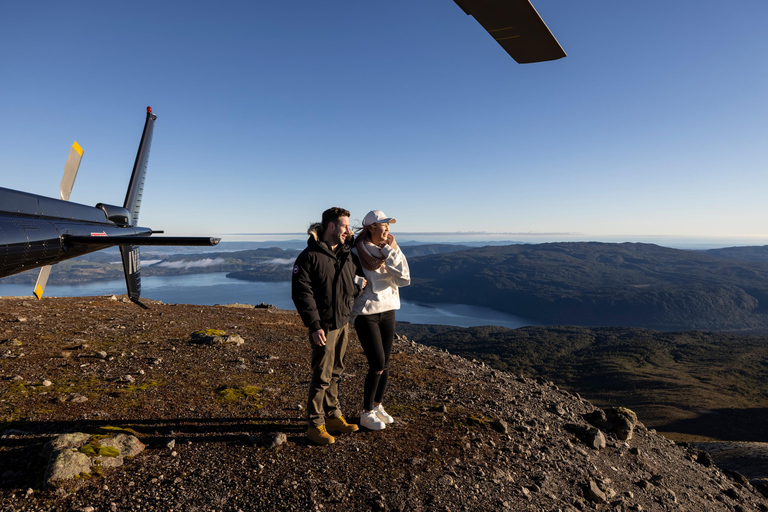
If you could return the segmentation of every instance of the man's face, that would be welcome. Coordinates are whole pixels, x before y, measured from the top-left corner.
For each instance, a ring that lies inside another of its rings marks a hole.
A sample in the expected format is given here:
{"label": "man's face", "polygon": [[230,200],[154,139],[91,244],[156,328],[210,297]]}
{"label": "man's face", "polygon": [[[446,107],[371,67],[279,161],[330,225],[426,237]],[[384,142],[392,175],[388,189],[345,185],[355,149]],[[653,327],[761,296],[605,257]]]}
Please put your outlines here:
{"label": "man's face", "polygon": [[327,242],[334,246],[345,243],[346,239],[351,233],[349,219],[347,216],[342,216],[335,222],[329,222],[328,227]]}

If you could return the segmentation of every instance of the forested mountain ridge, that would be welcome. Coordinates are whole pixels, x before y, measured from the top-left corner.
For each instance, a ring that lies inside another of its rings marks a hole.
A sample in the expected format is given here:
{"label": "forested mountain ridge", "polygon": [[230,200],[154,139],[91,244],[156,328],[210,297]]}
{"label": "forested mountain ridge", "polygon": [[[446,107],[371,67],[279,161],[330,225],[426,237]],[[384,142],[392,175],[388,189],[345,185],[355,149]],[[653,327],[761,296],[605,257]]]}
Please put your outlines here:
{"label": "forested mountain ridge", "polygon": [[705,251],[706,254],[726,259],[749,262],[764,263],[768,263],[768,246],[742,246],[740,247],[729,247],[714,249],[712,249]]}
{"label": "forested mountain ridge", "polygon": [[[571,242],[567,243],[525,244],[471,248],[447,244],[431,244],[403,247],[411,267],[412,285],[401,290],[404,300],[432,303],[456,303],[487,307],[517,315],[541,324],[595,326],[621,326],[671,330],[716,330],[768,332],[768,247],[737,247],[704,251],[677,250],[651,244],[625,243]],[[141,271],[144,277],[226,271],[228,277],[254,281],[285,281],[290,279],[290,269],[299,250],[262,247],[255,250],[157,256],[148,253]],[[58,264],[50,279],[53,284],[120,278],[123,272],[115,256],[93,254]],[[2,282],[33,283],[37,272],[28,272],[5,278]]]}
{"label": "forested mountain ridge", "polygon": [[667,330],[690,329],[719,330],[743,330],[768,328],[768,263],[735,261],[701,252],[673,249],[650,244],[580,242],[487,247],[410,259],[412,286],[402,289],[404,299],[429,302],[455,302],[489,307],[550,324],[597,326],[629,326]]}

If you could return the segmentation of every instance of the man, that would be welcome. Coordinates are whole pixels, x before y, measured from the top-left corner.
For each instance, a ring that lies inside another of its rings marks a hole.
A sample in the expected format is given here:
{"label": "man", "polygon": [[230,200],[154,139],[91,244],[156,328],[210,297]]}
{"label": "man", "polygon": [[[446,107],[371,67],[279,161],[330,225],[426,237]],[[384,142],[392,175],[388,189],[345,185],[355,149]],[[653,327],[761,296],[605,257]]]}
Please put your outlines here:
{"label": "man", "polygon": [[338,399],[338,380],[344,368],[343,361],[348,342],[348,323],[354,300],[361,292],[365,284],[357,257],[350,252],[353,238],[349,223],[350,212],[342,208],[334,207],[323,212],[322,223],[310,225],[307,246],[294,262],[292,282],[292,299],[305,325],[309,330],[309,339],[312,349],[311,361],[312,371],[307,407],[308,430],[307,438],[318,444],[331,444],[336,440],[328,431],[348,433],[359,430],[357,425],[347,423],[342,415]]}

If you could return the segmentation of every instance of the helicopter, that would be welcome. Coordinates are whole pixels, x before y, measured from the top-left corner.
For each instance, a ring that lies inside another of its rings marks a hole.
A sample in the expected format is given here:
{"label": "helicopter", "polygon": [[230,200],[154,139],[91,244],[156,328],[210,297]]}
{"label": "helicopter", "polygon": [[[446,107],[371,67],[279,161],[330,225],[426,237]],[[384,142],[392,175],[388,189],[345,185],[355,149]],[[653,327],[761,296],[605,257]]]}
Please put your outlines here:
{"label": "helicopter", "polygon": [[35,268],[41,268],[33,293],[38,299],[42,298],[52,265],[68,259],[115,246],[119,246],[129,299],[140,306],[147,308],[141,301],[140,256],[139,248],[143,245],[198,246],[214,246],[221,239],[209,237],[155,237],[164,232],[137,226],[156,115],[147,107],[146,119],[133,169],[123,205],[119,206],[99,203],[94,207],[70,202],[69,198],[84,151],[76,141],[71,147],[60,186],[60,199],[53,198],[0,187],[0,278]]}
{"label": "helicopter", "polygon": [[[60,199],[52,198],[0,187],[0,278],[31,269],[42,267],[32,293],[41,300],[52,266],[61,261],[115,246],[119,247],[130,300],[144,307],[140,300],[141,292],[139,247],[144,245],[209,246],[217,245],[220,239],[208,237],[157,237],[152,235],[164,233],[137,225],[154,125],[157,117],[148,106],[146,120],[123,207],[100,203],[94,207],[68,202],[83,153],[82,149],[76,141],[70,150],[60,188]],[[557,60],[567,55],[529,0],[453,0],[466,14],[472,16],[517,63],[530,63]]]}

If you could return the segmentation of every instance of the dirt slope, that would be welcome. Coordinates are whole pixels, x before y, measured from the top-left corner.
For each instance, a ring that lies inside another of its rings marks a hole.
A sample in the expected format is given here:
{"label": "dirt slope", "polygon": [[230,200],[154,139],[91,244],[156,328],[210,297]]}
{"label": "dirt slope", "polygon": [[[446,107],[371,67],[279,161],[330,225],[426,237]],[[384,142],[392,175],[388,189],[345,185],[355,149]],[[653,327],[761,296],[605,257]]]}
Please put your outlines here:
{"label": "dirt slope", "polygon": [[[336,444],[324,448],[306,444],[303,406],[309,377],[307,336],[296,313],[266,309],[153,304],[148,312],[130,303],[102,298],[51,298],[41,301],[0,298],[0,510],[537,510],[768,510],[768,501],[746,482],[700,463],[697,450],[674,444],[639,424],[629,442],[605,432],[606,448],[591,448],[590,425],[585,419],[595,406],[550,384],[517,377],[404,339],[396,343],[387,406],[397,422],[386,430],[338,436]],[[52,489],[42,488],[42,446],[58,433],[92,432],[103,425],[134,429],[148,449],[120,467]],[[358,421],[366,366],[359,344],[353,335],[342,387],[342,403],[348,419]],[[240,346],[203,346],[190,343],[191,332],[215,328],[244,338]],[[258,445],[261,434],[285,433],[288,441],[274,449]]]}

